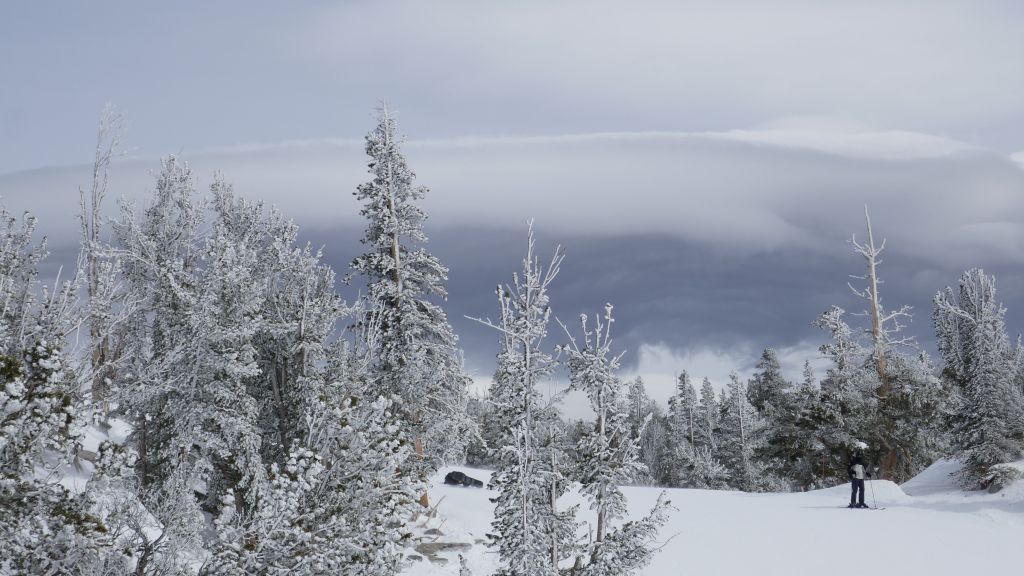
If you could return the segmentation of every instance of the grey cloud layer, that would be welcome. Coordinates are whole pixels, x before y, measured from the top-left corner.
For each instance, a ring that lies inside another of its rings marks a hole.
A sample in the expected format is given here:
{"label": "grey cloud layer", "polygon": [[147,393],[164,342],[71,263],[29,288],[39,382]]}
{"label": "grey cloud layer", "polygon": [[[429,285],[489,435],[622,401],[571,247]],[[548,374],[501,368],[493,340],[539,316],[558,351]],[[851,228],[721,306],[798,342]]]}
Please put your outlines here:
{"label": "grey cloud layer", "polygon": [[[890,240],[884,270],[886,303],[915,305],[918,317],[911,330],[930,348],[929,298],[968,266],[981,265],[996,273],[1015,330],[1024,314],[1024,275],[1019,270],[1024,213],[1024,169],[1001,154],[923,135],[855,134],[764,131],[753,134],[611,134],[587,136],[410,142],[406,149],[421,182],[433,188],[428,197],[430,247],[451,267],[449,311],[475,374],[487,376],[494,355],[494,335],[462,317],[494,315],[493,288],[520,265],[526,219],[535,218],[542,246],[565,245],[569,255],[552,296],[557,315],[570,323],[579,313],[599,311],[605,302],[616,303],[618,342],[627,352],[626,368],[639,369],[644,345],[662,345],[668,356],[651,364],[664,373],[666,363],[688,358],[703,366],[678,366],[716,376],[726,361],[748,370],[762,345],[810,352],[823,336],[809,326],[812,319],[832,303],[856,312],[861,307],[845,286],[849,274],[858,274],[861,263],[844,241],[862,228],[863,203],[871,204],[876,231]],[[217,168],[223,170],[238,192],[274,203],[304,226],[304,237],[326,246],[328,259],[341,271],[358,250],[361,225],[352,192],[366,177],[361,144],[351,140],[250,147],[195,155],[191,160],[203,187]],[[67,262],[76,231],[73,220],[78,183],[86,180],[89,170],[79,167],[0,176],[0,194],[9,210],[34,209]],[[154,160],[132,160],[115,165],[113,193],[143,199],[158,165]]]}
{"label": "grey cloud layer", "polygon": [[[979,261],[1020,262],[1024,251],[1024,169],[1004,155],[924,135],[894,136],[887,133],[800,133],[765,131],[736,134],[610,134],[582,136],[410,142],[405,149],[422,182],[432,189],[426,203],[434,229],[469,224],[519,230],[529,217],[565,233],[594,235],[661,234],[746,254],[779,250],[830,251],[859,229],[864,204],[873,207],[876,226],[898,250],[917,258],[953,266],[966,266]],[[220,169],[241,193],[275,204],[303,223],[320,227],[358,225],[358,207],[351,193],[366,177],[362,147],[356,141],[316,141],[194,155],[190,159],[201,182],[208,184],[214,171]],[[88,176],[84,167],[18,173],[0,178],[0,193],[10,207],[38,210],[51,222],[68,222],[78,187]],[[136,160],[116,165],[113,192],[137,198],[152,186],[153,160]]]}

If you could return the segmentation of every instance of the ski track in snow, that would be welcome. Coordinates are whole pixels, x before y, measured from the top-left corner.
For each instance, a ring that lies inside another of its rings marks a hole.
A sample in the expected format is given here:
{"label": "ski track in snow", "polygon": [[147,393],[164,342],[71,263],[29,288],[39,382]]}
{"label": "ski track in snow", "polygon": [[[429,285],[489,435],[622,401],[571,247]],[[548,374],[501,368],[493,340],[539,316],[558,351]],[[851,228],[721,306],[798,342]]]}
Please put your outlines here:
{"label": "ski track in snow", "polygon": [[[995,494],[961,491],[949,476],[957,464],[942,459],[902,487],[888,481],[871,481],[865,499],[872,505],[872,490],[882,511],[845,509],[849,499],[849,485],[803,493],[764,494],[686,489],[664,490],[676,509],[661,532],[661,541],[670,539],[643,574],[648,576],[707,575],[803,575],[926,574],[930,576],[1010,573],[1020,564],[1019,550],[1024,538],[1024,482],[1019,482]],[[442,481],[446,472],[457,469],[486,482],[490,472],[457,466],[442,470],[433,480],[430,493],[442,516],[443,541],[472,543],[487,537],[493,509],[490,490],[445,486]],[[497,569],[497,553],[478,543],[464,554],[474,576],[487,576]],[[450,561],[445,565],[417,561],[402,572],[406,576],[458,575],[458,554],[442,554]],[[645,515],[663,489],[647,487],[625,487],[632,516]],[[580,501],[574,492],[562,500],[567,506]]]}

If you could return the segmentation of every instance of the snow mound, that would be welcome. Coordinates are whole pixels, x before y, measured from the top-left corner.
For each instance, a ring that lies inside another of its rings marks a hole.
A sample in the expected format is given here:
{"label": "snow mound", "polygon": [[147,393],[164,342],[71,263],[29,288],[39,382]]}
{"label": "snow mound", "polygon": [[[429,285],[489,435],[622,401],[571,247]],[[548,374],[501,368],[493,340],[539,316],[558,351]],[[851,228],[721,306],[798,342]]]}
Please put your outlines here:
{"label": "snow mound", "polygon": [[[867,479],[865,489],[866,502],[870,505],[876,500],[879,506],[900,503],[906,503],[910,501],[910,497],[900,486],[889,480],[879,480]],[[835,497],[839,500],[849,499],[851,488],[850,484],[843,484],[838,486],[812,491],[805,494],[819,494],[823,496]]]}
{"label": "snow mound", "polygon": [[949,459],[940,459],[913,478],[902,485],[903,491],[912,496],[925,496],[934,494],[961,491],[953,475],[961,469],[961,465],[958,461]]}

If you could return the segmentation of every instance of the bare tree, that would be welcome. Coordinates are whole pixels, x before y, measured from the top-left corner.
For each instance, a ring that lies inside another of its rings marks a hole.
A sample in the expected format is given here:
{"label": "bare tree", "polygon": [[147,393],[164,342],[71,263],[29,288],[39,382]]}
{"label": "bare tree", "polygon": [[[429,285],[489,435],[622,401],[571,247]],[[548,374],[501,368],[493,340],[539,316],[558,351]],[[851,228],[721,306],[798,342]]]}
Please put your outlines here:
{"label": "bare tree", "polygon": [[871,326],[869,332],[872,344],[872,356],[880,385],[875,391],[880,399],[888,398],[891,389],[891,379],[888,373],[888,352],[896,346],[914,345],[913,337],[900,337],[899,335],[905,327],[903,321],[911,318],[911,307],[904,306],[897,310],[889,312],[884,310],[878,288],[884,282],[878,278],[877,268],[883,262],[878,258],[885,248],[886,241],[883,237],[881,244],[876,246],[867,205],[865,208],[865,218],[867,230],[867,240],[865,244],[858,243],[854,234],[850,241],[856,253],[864,257],[867,267],[867,275],[850,277],[867,282],[864,289],[856,289],[852,284],[848,284],[855,295],[865,299],[868,303],[869,309],[863,313],[871,318]]}
{"label": "bare tree", "polygon": [[878,275],[878,266],[883,262],[879,257],[884,250],[886,241],[883,237],[881,244],[876,245],[868,209],[866,205],[864,211],[868,239],[862,244],[857,241],[854,234],[849,242],[854,246],[854,251],[865,259],[867,270],[865,275],[851,277],[866,282],[866,287],[859,289],[848,283],[854,294],[868,302],[868,309],[862,313],[871,319],[870,328],[865,330],[870,335],[873,365],[879,382],[874,392],[879,404],[879,413],[883,414],[881,424],[884,429],[879,436],[882,442],[883,453],[881,463],[882,477],[889,477],[897,462],[898,450],[889,440],[893,437],[894,422],[886,414],[884,405],[891,396],[893,380],[889,370],[889,356],[896,346],[913,346],[914,338],[901,335],[907,321],[911,318],[911,307],[905,306],[893,311],[886,311],[882,304],[879,288],[883,282]]}
{"label": "bare tree", "polygon": [[85,275],[88,303],[89,355],[88,376],[91,380],[91,401],[106,413],[110,385],[113,374],[113,349],[111,329],[114,319],[114,301],[117,290],[118,263],[109,257],[110,251],[104,248],[102,241],[102,205],[108,189],[111,163],[118,147],[122,118],[113,106],[108,104],[101,113],[96,142],[91,185],[88,191],[83,187],[79,188],[80,203],[81,247],[79,266]]}

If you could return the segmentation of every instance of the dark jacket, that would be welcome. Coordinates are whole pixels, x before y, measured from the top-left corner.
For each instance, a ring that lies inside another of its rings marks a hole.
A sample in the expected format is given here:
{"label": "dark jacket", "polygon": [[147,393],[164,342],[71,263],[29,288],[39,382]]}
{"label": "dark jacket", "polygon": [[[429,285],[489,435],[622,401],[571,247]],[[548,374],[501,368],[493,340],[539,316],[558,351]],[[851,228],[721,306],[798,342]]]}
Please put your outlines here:
{"label": "dark jacket", "polygon": [[871,474],[863,458],[860,454],[855,454],[850,460],[848,466],[848,475],[851,480],[857,479],[856,466],[861,466],[864,476],[865,477],[870,478]]}

